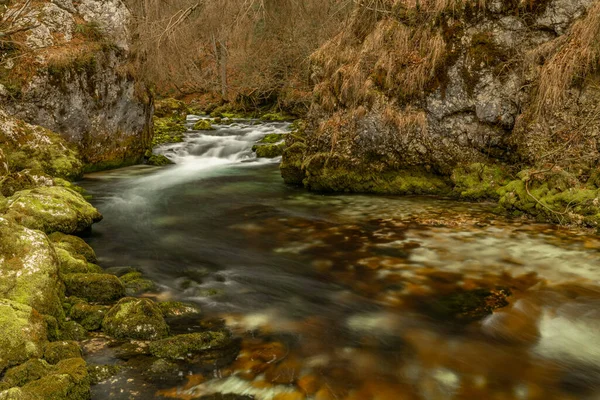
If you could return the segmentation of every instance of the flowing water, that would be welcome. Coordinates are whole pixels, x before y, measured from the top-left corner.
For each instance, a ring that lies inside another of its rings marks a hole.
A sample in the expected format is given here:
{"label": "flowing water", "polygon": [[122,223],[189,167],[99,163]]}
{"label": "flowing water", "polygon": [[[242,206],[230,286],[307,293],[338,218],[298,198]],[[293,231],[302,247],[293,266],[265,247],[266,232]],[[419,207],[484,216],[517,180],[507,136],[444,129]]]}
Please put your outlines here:
{"label": "flowing water", "polygon": [[[224,324],[241,339],[241,353],[231,365],[179,371],[179,382],[159,384],[127,370],[94,388],[94,398],[197,398],[215,393],[233,393],[261,400],[312,399],[392,400],[407,399],[600,399],[600,239],[594,234],[519,220],[508,220],[492,213],[493,205],[460,203],[436,198],[351,195],[319,195],[283,185],[276,160],[257,160],[249,148],[266,133],[285,133],[289,127],[284,123],[255,124],[251,121],[239,121],[212,131],[188,132],[185,142],[157,149],[177,164],[163,168],[137,167],[90,175],[83,184],[105,217],[89,239],[104,266],[134,266],[160,285],[157,300],[174,299],[198,303],[203,317],[172,328],[174,333],[205,329],[207,324]],[[108,351],[89,352],[88,358],[97,362],[124,363]]]}

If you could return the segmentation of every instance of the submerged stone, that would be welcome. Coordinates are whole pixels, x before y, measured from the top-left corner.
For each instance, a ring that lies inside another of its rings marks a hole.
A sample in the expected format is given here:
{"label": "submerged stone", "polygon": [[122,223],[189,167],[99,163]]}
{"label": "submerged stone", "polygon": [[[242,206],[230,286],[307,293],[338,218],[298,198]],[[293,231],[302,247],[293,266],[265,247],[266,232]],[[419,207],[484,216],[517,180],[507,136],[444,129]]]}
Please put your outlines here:
{"label": "submerged stone", "polygon": [[39,231],[26,228],[8,219],[0,217],[0,263],[1,267],[0,282],[0,296],[32,307],[42,313],[59,317],[63,315],[61,300],[63,293],[62,287],[58,275],[58,263],[53,249],[46,235]]}
{"label": "submerged stone", "polygon": [[117,365],[88,365],[88,374],[90,378],[90,383],[93,385],[103,382],[115,375],[123,368]]}
{"label": "submerged stone", "polygon": [[128,339],[151,340],[162,339],[168,335],[168,327],[159,308],[151,299],[127,297],[120,300],[106,315],[102,323],[103,331],[112,336],[119,339]]}
{"label": "submerged stone", "polygon": [[44,318],[32,308],[28,306],[7,300],[0,300],[0,373],[8,367],[19,364],[31,358],[40,358],[47,342],[46,325]]}
{"label": "submerged stone", "polygon": [[427,308],[430,314],[438,319],[467,323],[479,320],[490,314],[496,309],[504,307],[508,305],[507,297],[511,295],[510,289],[505,288],[498,288],[494,289],[478,289],[456,293],[440,298],[429,304]]}
{"label": "submerged stone", "polygon": [[124,283],[127,295],[132,295],[141,293],[146,292],[155,291],[157,288],[153,281],[143,278],[143,275],[139,272],[130,272],[125,274],[120,277],[121,281]]}
{"label": "submerged stone", "polygon": [[148,165],[157,166],[162,166],[174,164],[170,159],[163,155],[159,154],[153,154],[148,158],[147,163]]}
{"label": "submerged stone", "polygon": [[57,364],[59,361],[72,358],[78,358],[82,357],[82,353],[80,348],[76,341],[58,341],[56,342],[52,342],[47,344],[44,352],[44,359],[50,364]]}
{"label": "submerged stone", "polygon": [[196,130],[214,130],[210,121],[209,120],[201,119],[202,120],[198,120],[194,125],[193,129]]}
{"label": "submerged stone", "polygon": [[71,234],[81,232],[90,228],[92,224],[101,220],[103,216],[78,193],[69,189],[60,186],[56,187],[43,187],[19,192],[8,199],[8,205],[7,216],[28,228],[41,230],[47,233],[58,232]]}
{"label": "submerged stone", "polygon": [[110,274],[92,273],[77,273],[73,274],[65,274],[63,278],[66,288],[67,295],[79,297],[91,302],[104,303],[110,303],[119,299],[125,295],[125,289],[121,281],[115,276]]}

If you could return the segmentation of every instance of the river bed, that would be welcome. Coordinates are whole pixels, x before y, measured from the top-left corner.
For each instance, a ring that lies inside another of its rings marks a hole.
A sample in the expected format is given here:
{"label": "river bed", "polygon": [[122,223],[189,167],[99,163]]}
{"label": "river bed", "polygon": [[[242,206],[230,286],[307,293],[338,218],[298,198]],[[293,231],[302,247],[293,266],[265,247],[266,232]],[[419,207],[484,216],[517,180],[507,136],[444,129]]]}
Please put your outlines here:
{"label": "river bed", "polygon": [[[353,195],[320,195],[282,184],[277,159],[256,160],[249,148],[267,133],[287,133],[290,124],[237,121],[212,131],[188,132],[185,141],[156,149],[176,163],[164,168],[141,166],[89,175],[82,184],[93,196],[92,202],[105,215],[88,240],[104,267],[134,266],[159,285],[158,292],[148,295],[161,300],[174,299],[199,304],[202,317],[171,329],[182,332],[205,329],[207,322],[227,326],[240,340],[241,352],[232,364],[181,371],[178,383],[145,380],[140,373],[125,371],[93,389],[93,398],[198,398],[226,392],[260,400],[533,399],[600,399],[600,240],[594,233],[535,223],[523,219],[511,220],[493,213],[494,204],[471,204],[436,198]],[[120,364],[120,360],[111,353],[88,353],[88,360]]]}

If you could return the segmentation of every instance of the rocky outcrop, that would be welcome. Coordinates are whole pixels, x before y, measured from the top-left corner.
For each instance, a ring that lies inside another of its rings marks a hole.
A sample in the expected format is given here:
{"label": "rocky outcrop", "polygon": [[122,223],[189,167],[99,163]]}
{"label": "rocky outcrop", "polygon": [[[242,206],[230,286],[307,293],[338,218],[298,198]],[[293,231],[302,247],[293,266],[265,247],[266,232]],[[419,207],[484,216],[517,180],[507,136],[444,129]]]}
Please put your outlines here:
{"label": "rocky outcrop", "polygon": [[[505,194],[496,192],[522,169],[570,174],[576,178],[569,189],[580,190],[595,172],[600,158],[600,95],[597,66],[600,54],[600,2],[596,0],[550,0],[529,2],[471,1],[424,2],[417,8],[414,2],[398,1],[385,2],[387,8],[375,10],[362,4],[357,5],[351,24],[312,56],[311,77],[314,84],[313,101],[306,126],[288,137],[281,168],[285,181],[315,190],[390,193],[424,193],[452,195],[483,193],[482,197],[498,199]],[[484,190],[457,188],[457,180],[464,183],[461,172],[477,169],[471,165],[479,165],[486,176],[503,177]],[[544,205],[535,207],[536,200],[526,193],[523,201],[535,203],[530,209],[545,208],[544,199],[537,199]],[[573,210],[558,207],[555,214],[566,214]]]}
{"label": "rocky outcrop", "polygon": [[[16,117],[59,133],[79,148],[83,161],[93,169],[112,167],[139,161],[150,144],[152,128],[151,124],[152,100],[148,90],[141,81],[136,81],[132,67],[128,65],[130,38],[128,27],[131,14],[121,0],[88,0],[80,1],[63,0],[54,2],[46,1],[32,3],[23,9],[14,29],[25,29],[17,35],[21,46],[6,54],[0,77],[0,102],[6,110]],[[17,13],[26,2],[14,1],[6,13]],[[33,58],[15,56],[24,53],[34,54]]]}

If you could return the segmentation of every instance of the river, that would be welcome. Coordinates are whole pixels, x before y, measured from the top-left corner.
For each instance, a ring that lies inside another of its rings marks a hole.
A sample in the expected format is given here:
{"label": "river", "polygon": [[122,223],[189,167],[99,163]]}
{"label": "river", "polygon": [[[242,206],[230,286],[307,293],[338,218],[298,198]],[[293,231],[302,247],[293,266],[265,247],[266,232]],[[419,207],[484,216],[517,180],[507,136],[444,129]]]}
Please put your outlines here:
{"label": "river", "polygon": [[[176,299],[199,304],[203,320],[191,321],[172,331],[202,330],[208,320],[228,326],[240,339],[242,350],[234,364],[207,369],[179,371],[181,381],[159,383],[142,379],[139,373],[127,371],[93,389],[93,398],[198,398],[216,393],[247,395],[259,400],[312,399],[320,400],[483,399],[600,399],[600,239],[592,233],[536,223],[521,219],[512,220],[493,214],[493,204],[470,204],[435,198],[352,195],[320,195],[282,184],[277,159],[257,160],[249,148],[267,133],[287,133],[290,124],[240,121],[210,131],[188,132],[185,141],[156,149],[176,163],[162,168],[142,166],[89,175],[82,184],[93,196],[92,201],[105,217],[89,239],[104,267],[134,266],[159,285],[157,300]],[[88,355],[88,359],[118,364],[123,362],[107,352]]]}

